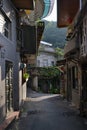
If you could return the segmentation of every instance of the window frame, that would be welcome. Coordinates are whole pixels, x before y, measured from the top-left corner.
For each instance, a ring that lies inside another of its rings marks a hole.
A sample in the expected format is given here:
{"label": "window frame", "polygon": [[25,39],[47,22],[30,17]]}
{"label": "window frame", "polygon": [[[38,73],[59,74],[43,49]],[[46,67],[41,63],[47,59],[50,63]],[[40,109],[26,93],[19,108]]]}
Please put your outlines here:
{"label": "window frame", "polygon": [[11,40],[12,40],[12,23],[8,16],[6,14],[2,9],[0,9],[0,13],[2,16],[4,21],[2,31],[1,33],[7,38]]}
{"label": "window frame", "polygon": [[6,36],[8,39],[12,40],[11,39],[11,21],[9,19],[5,18],[5,23],[3,32],[5,37]]}
{"label": "window frame", "polygon": [[72,69],[72,88],[77,90],[78,88],[78,67],[77,66],[73,66]]}
{"label": "window frame", "polygon": [[47,67],[48,65],[48,59],[43,59],[43,67]]}

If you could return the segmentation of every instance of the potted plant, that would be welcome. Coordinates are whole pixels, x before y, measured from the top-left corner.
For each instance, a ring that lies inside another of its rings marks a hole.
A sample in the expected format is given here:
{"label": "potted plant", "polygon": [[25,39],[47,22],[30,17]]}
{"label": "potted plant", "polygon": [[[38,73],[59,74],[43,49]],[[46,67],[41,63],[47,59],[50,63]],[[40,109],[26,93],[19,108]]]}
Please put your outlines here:
{"label": "potted plant", "polygon": [[30,76],[29,73],[28,74],[27,72],[23,74],[24,81],[25,79],[27,81],[28,80]]}

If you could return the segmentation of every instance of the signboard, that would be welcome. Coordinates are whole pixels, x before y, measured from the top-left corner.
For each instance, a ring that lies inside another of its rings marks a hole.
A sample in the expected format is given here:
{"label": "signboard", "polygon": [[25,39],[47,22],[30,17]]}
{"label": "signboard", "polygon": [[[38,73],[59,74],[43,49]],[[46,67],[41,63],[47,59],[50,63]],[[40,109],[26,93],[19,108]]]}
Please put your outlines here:
{"label": "signboard", "polygon": [[80,0],[57,0],[57,26],[60,27],[65,27],[69,26],[72,22],[78,11],[80,7]]}

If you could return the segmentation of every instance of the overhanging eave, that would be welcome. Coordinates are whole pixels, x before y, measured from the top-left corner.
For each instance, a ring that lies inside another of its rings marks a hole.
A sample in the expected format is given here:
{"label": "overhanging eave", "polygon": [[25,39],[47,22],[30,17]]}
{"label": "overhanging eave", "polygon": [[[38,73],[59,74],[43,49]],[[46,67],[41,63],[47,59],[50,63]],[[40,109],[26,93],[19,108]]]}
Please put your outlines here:
{"label": "overhanging eave", "polygon": [[33,0],[12,0],[12,1],[16,8],[21,9],[26,9],[33,10],[34,9],[34,5]]}
{"label": "overhanging eave", "polygon": [[69,26],[72,22],[76,15],[79,10],[80,6],[80,4],[79,0],[57,0],[57,26],[60,27],[65,27]]}

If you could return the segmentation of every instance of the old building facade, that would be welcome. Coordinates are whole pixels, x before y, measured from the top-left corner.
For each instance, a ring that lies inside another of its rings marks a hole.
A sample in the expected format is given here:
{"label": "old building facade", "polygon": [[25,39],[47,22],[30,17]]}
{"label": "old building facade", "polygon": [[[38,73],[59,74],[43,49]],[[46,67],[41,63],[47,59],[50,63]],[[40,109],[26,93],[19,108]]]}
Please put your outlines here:
{"label": "old building facade", "polygon": [[18,79],[18,75],[19,64],[18,66],[19,60],[19,53],[16,52],[16,44],[17,46],[16,39],[16,14],[14,8],[13,9],[9,2],[4,0],[0,8],[0,121],[2,121],[5,116],[9,113],[15,110],[16,109],[18,109],[19,103],[19,94]]}
{"label": "old building facade", "polygon": [[52,47],[52,44],[42,41],[41,42],[39,49],[39,52],[37,58],[37,67],[45,67],[52,66],[56,65],[57,57],[55,49]]}
{"label": "old building facade", "polygon": [[[39,45],[40,41],[43,31],[44,27],[44,23],[42,22],[35,22],[39,19],[48,15],[48,13],[51,13],[51,8],[54,6],[52,5],[51,7],[52,1],[50,0],[48,3],[46,1],[42,0],[35,1],[31,0],[24,0],[26,1],[20,0],[21,1],[13,0],[0,0],[0,125],[6,117],[12,114],[12,112],[17,111],[19,110],[23,102],[23,101],[26,97],[27,88],[26,85],[26,81],[23,76],[26,71],[26,65],[29,63],[35,63],[36,59],[36,55]],[[47,7],[48,11],[44,11]],[[49,6],[46,6],[47,3]],[[32,48],[31,46],[32,43]]]}
{"label": "old building facade", "polygon": [[86,11],[87,5],[86,0],[84,4],[82,3],[81,9],[79,10],[75,18],[72,23],[68,28],[68,34],[66,38],[67,38],[67,44],[64,49],[66,62],[65,68],[66,72],[65,70],[66,88],[65,86],[66,94],[66,98],[70,101],[78,108],[80,108],[80,112],[83,113],[87,114],[87,86],[86,75],[87,77],[86,71],[87,61],[86,57],[87,47],[86,41],[87,43],[87,33],[86,35],[87,29],[87,15]]}

